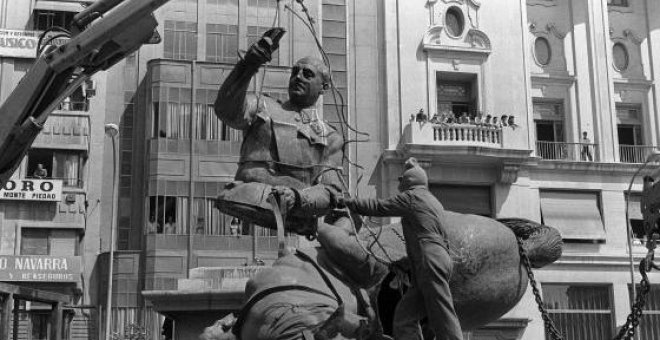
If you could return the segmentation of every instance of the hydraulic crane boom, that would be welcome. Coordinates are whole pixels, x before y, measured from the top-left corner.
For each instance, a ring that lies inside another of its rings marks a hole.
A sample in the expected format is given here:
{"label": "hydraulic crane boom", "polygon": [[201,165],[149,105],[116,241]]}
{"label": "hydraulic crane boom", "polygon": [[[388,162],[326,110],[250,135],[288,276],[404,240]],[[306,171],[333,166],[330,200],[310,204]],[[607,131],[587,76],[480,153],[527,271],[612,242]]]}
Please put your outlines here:
{"label": "hydraulic crane boom", "polygon": [[83,82],[95,73],[109,68],[145,44],[161,42],[155,29],[158,24],[151,13],[169,0],[98,0],[74,17],[71,30],[74,35],[67,43],[58,47],[48,46],[0,108],[0,187],[4,186],[18,166],[43,126],[48,116],[64,98],[68,96]]}

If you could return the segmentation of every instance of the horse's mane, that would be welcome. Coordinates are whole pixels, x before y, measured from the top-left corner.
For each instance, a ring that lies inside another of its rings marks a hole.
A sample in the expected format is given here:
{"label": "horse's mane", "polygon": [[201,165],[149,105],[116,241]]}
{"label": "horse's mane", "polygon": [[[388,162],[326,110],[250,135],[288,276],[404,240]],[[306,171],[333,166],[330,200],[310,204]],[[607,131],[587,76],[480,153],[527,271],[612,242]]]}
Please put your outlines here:
{"label": "horse's mane", "polygon": [[529,258],[533,268],[540,268],[555,261],[561,257],[563,241],[558,231],[554,228],[537,223],[533,221],[521,218],[501,218],[496,220],[512,230],[516,236],[523,240],[523,246]]}

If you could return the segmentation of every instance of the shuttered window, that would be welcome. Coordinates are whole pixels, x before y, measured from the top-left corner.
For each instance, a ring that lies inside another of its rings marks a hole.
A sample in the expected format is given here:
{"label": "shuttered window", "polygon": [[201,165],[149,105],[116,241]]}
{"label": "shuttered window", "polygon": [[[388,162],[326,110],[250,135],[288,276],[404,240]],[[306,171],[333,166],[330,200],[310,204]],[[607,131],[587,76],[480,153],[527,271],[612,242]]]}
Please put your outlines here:
{"label": "shuttered window", "polygon": [[565,240],[605,240],[605,233],[600,208],[599,194],[594,192],[554,191],[548,191],[542,190],[540,193],[542,222],[547,225],[557,228]]}
{"label": "shuttered window", "polygon": [[442,204],[445,209],[459,213],[480,215],[490,217],[492,216],[491,191],[489,186],[457,185],[430,184],[430,189],[433,194]]}
{"label": "shuttered window", "polygon": [[21,255],[39,255],[62,256],[77,256],[78,231],[71,229],[27,228],[23,228],[21,232]]}
{"label": "shuttered window", "polygon": [[[562,335],[567,339],[611,339],[613,335],[613,318],[611,298],[611,286],[597,286],[562,284],[542,284],[544,304],[551,318]],[[551,338],[546,332],[546,340]]]}

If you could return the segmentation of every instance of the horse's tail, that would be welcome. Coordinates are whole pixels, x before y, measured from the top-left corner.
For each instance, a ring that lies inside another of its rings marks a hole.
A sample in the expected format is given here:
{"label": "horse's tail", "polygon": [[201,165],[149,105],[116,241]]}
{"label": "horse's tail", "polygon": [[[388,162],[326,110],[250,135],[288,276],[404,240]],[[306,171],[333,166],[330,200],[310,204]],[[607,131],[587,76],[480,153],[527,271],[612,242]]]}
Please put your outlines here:
{"label": "horse's tail", "polygon": [[555,261],[561,257],[563,242],[560,233],[555,228],[537,223],[526,219],[518,218],[503,218],[497,220],[512,230],[516,236],[523,240],[523,247],[527,254],[533,268],[540,268]]}

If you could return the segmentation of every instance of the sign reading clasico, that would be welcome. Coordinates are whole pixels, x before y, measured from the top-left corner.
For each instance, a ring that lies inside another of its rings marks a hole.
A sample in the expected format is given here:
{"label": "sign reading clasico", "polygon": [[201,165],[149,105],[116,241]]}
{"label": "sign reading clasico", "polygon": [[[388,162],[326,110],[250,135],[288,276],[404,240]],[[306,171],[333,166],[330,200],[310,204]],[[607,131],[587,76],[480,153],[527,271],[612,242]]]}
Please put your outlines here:
{"label": "sign reading clasico", "polygon": [[[22,58],[36,58],[38,41],[41,31],[34,31],[12,30],[0,29],[0,56]],[[58,46],[65,43],[67,39],[58,39],[53,40],[52,44]]]}
{"label": "sign reading clasico", "polygon": [[62,180],[34,179],[10,179],[0,191],[0,199],[9,200],[51,201],[61,201],[62,197]]}
{"label": "sign reading clasico", "polygon": [[49,256],[17,256],[8,255],[4,256],[0,256],[0,281],[38,281],[61,282],[78,282],[81,271],[81,263],[79,258],[75,257]]}

